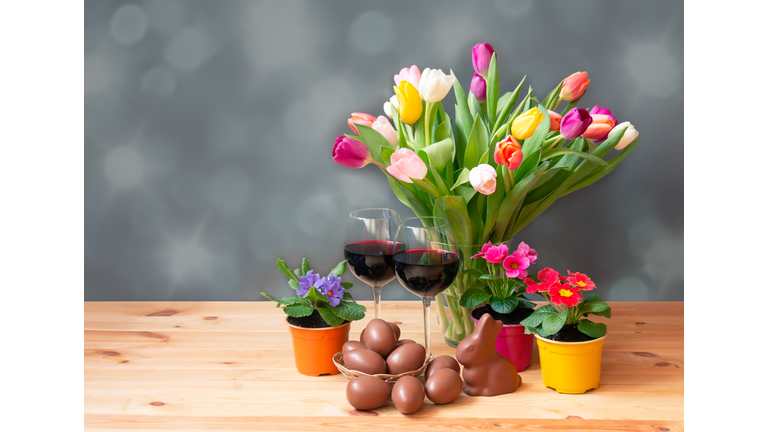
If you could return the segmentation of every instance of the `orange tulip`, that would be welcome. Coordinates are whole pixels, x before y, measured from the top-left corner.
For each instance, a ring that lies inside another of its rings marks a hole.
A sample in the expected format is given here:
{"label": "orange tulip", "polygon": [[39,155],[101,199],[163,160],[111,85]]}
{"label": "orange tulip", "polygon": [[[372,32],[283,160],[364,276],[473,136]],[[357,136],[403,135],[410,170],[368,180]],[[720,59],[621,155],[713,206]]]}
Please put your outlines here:
{"label": "orange tulip", "polygon": [[587,72],[578,72],[571,75],[564,80],[559,97],[563,100],[570,102],[574,101],[580,98],[586,90],[590,82]]}
{"label": "orange tulip", "polygon": [[519,167],[523,159],[523,155],[521,147],[519,143],[512,135],[508,135],[505,139],[496,144],[494,155],[494,160],[500,165],[507,165],[508,169],[512,171]]}

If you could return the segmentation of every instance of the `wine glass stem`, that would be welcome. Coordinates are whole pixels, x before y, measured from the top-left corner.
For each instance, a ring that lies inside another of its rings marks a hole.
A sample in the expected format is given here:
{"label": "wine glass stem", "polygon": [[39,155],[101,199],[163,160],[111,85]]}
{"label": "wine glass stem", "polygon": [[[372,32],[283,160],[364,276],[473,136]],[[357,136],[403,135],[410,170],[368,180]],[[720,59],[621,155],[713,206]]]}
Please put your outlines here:
{"label": "wine glass stem", "polygon": [[381,318],[381,291],[382,287],[380,286],[374,286],[372,287],[373,291],[373,298],[374,302],[375,318],[378,318],[377,319]]}
{"label": "wine glass stem", "polygon": [[425,341],[425,345],[427,356],[427,358],[431,358],[431,340],[430,317],[430,308],[431,298],[423,298],[424,321]]}

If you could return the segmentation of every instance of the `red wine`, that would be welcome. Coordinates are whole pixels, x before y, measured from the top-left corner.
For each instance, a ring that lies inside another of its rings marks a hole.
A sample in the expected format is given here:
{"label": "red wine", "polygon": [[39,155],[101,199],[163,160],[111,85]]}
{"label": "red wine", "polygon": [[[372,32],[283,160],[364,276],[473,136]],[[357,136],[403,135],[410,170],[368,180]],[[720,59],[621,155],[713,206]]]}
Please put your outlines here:
{"label": "red wine", "polygon": [[459,258],[457,254],[438,250],[416,249],[395,254],[394,258],[395,264],[395,271],[398,279],[404,287],[413,293],[423,298],[430,298],[441,292],[451,285],[459,271]]}
{"label": "red wine", "polygon": [[348,267],[356,277],[365,283],[374,286],[382,286],[393,280],[395,276],[394,271],[394,267],[393,254],[404,250],[404,244],[387,241],[364,241],[346,245],[344,249],[344,254],[348,264]]}

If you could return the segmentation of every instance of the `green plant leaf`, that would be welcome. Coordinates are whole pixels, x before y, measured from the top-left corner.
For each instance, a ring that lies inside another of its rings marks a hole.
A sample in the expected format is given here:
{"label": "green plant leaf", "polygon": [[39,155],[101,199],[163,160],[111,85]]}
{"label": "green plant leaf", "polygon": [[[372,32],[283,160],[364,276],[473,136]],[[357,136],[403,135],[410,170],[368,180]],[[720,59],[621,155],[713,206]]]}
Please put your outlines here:
{"label": "green plant leaf", "polygon": [[491,56],[487,77],[486,89],[487,121],[489,125],[494,125],[499,95],[499,81],[496,52]]}
{"label": "green plant leaf", "polygon": [[278,258],[276,263],[278,268],[282,272],[291,279],[297,281],[295,282],[299,282],[297,276],[289,269],[284,260]]}
{"label": "green plant leaf", "polygon": [[493,297],[490,301],[490,305],[493,310],[499,313],[503,314],[507,314],[512,312],[517,306],[519,301],[519,297],[511,297],[503,299],[497,297]]}
{"label": "green plant leaf", "polygon": [[392,147],[384,136],[370,127],[363,125],[356,125],[360,136],[362,138],[362,142],[366,145],[371,153],[372,158],[378,162],[384,164],[384,161],[381,154],[381,147]]}
{"label": "green plant leaf", "polygon": [[520,90],[527,76],[524,76],[514,91],[506,93],[499,101],[496,117],[493,127],[494,130],[498,129],[501,124],[505,123],[508,116],[511,110],[518,98]]}
{"label": "green plant leaf", "polygon": [[484,274],[480,269],[472,268],[468,268],[470,269],[464,269],[463,272],[464,275],[470,275],[477,279],[478,278]]}
{"label": "green plant leaf", "polygon": [[472,244],[473,239],[472,235],[473,231],[472,223],[469,217],[466,202],[461,196],[442,196],[435,201],[434,208],[434,216],[442,217],[446,219],[451,227],[455,236],[457,244],[462,245],[468,245]]}
{"label": "green plant leaf", "polygon": [[343,320],[354,321],[363,319],[365,317],[366,307],[357,303],[348,301],[341,301],[337,306],[332,308],[335,315]]}
{"label": "green plant leaf", "polygon": [[608,163],[602,159],[588,153],[574,150],[569,148],[554,148],[554,149],[547,151],[546,154],[542,155],[542,160],[546,160],[558,156],[566,154],[571,154],[576,156],[582,158],[589,160],[601,166],[605,167],[609,167]]}
{"label": "green plant leaf", "polygon": [[639,136],[636,140],[624,149],[621,154],[618,155],[608,161],[608,167],[599,167],[593,170],[592,172],[577,183],[571,186],[563,195],[566,195],[587,186],[593,184],[604,177],[612,171],[617,165],[623,161],[639,142],[641,137]]}
{"label": "green plant leaf", "polygon": [[290,316],[298,318],[299,317],[303,317],[311,315],[315,309],[311,307],[302,305],[293,305],[291,306],[287,306],[282,310]]}
{"label": "green plant leaf", "polygon": [[605,336],[607,333],[607,325],[600,323],[595,323],[587,319],[581,319],[577,325],[577,329],[582,333],[588,336],[595,338],[599,338]]}
{"label": "green plant leaf", "polygon": [[340,262],[339,262],[329,274],[328,276],[332,276],[331,275],[340,277],[346,272],[347,268],[347,262],[348,261],[344,260]]}
{"label": "green plant leaf", "polygon": [[325,295],[321,293],[313,286],[311,286],[308,293],[304,297],[313,304],[328,303],[328,299]]}
{"label": "green plant leaf", "polygon": [[592,301],[583,303],[580,307],[580,311],[583,313],[593,313],[602,312],[610,309],[609,305],[602,301]]}
{"label": "green plant leaf", "polygon": [[463,162],[463,166],[468,169],[471,169],[477,166],[477,161],[479,160],[480,152],[478,141],[479,117],[476,117],[470,133],[465,151]]}
{"label": "green plant leaf", "polygon": [[477,192],[473,187],[469,186],[459,186],[456,191],[456,195],[460,196],[464,198],[465,202],[469,202],[474,196]]}
{"label": "green plant leaf", "polygon": [[480,103],[471,91],[468,96],[468,101],[469,109],[473,119],[483,118],[485,114]]}
{"label": "green plant leaf", "polygon": [[384,171],[391,187],[397,198],[404,204],[413,210],[416,216],[431,216],[432,212],[427,201],[423,199],[417,194],[414,191],[410,190],[399,181]]}
{"label": "green plant leaf", "polygon": [[537,327],[542,324],[544,318],[551,312],[539,313],[537,309],[533,314],[521,321],[520,324],[526,327]]}
{"label": "green plant leaf", "polygon": [[482,288],[472,287],[466,290],[462,295],[460,299],[460,305],[465,308],[471,309],[476,307],[482,304],[492,297],[492,295]]}
{"label": "green plant leaf", "polygon": [[391,164],[390,159],[391,155],[397,150],[389,146],[382,146],[380,149],[381,155],[384,162],[383,162],[385,166],[390,166]]}
{"label": "green plant leaf", "polygon": [[[353,283],[347,282],[341,282],[341,286],[345,288],[345,290],[349,290],[349,289],[353,288]],[[345,292],[345,295],[344,299],[346,300],[350,300],[351,298],[351,294],[349,299],[345,297],[349,294]]]}
{"label": "green plant leaf", "polygon": [[306,276],[306,275],[311,269],[310,265],[307,259],[303,257],[302,262],[302,266],[300,272],[300,276]]}
{"label": "green plant leaf", "polygon": [[478,239],[480,243],[485,243],[495,226],[498,212],[501,203],[504,197],[505,191],[503,185],[498,182],[500,180],[503,184],[502,175],[502,170],[507,169],[505,166],[500,166],[496,168],[497,174],[497,186],[493,194],[488,196],[486,208],[486,217],[485,219],[486,223],[482,234],[482,238]]}
{"label": "green plant leaf", "polygon": [[533,309],[536,305],[536,304],[523,298],[520,298],[519,305],[521,307],[529,309]]}
{"label": "green plant leaf", "polygon": [[436,170],[442,171],[445,167],[451,163],[454,150],[454,145],[450,138],[447,138],[428,146],[423,149],[419,150],[418,154],[423,161],[427,164],[431,163]]}
{"label": "green plant leaf", "polygon": [[603,301],[601,297],[597,294],[595,293],[594,293],[584,296],[583,301],[584,303],[591,302],[599,301]]}
{"label": "green plant leaf", "polygon": [[466,168],[462,168],[462,170],[457,179],[455,183],[451,188],[450,190],[452,191],[461,185],[468,182],[469,178],[470,170]]}
{"label": "green plant leaf", "polygon": [[543,305],[543,306],[535,310],[536,313],[543,313],[547,312],[552,313],[558,313],[558,312],[554,306],[550,305]]}
{"label": "green plant leaf", "polygon": [[566,321],[567,317],[567,311],[563,311],[555,314],[546,314],[542,323],[542,329],[546,332],[550,334],[555,334],[562,328]]}
{"label": "green plant leaf", "polygon": [[289,278],[288,283],[289,287],[295,291],[296,290],[300,289],[300,284],[296,280],[290,279]]}
{"label": "green plant leaf", "polygon": [[279,307],[280,303],[280,300],[274,297],[267,293],[263,292],[260,293],[260,294],[270,300],[278,303],[277,307]]}
{"label": "green plant leaf", "polygon": [[552,110],[559,96],[564,80],[562,80],[547,96],[542,103],[548,110]]}
{"label": "green plant leaf", "polygon": [[537,150],[530,154],[525,156],[519,167],[515,170],[514,175],[515,181],[518,181],[524,177],[536,167],[539,163],[541,159],[541,149],[537,149]]}
{"label": "green plant leaf", "polygon": [[335,308],[327,307],[318,307],[317,309],[324,321],[332,327],[336,327],[340,325],[344,322],[344,318],[338,317],[335,313]]}
{"label": "green plant leaf", "polygon": [[425,180],[414,179],[412,178],[413,183],[425,192],[426,192],[436,198],[440,197],[441,195],[437,188],[433,185],[429,183]]}
{"label": "green plant leaf", "polygon": [[493,237],[494,244],[502,241],[506,232],[508,224],[516,222],[510,219],[515,215],[527,193],[535,185],[537,181],[545,172],[550,162],[545,162],[516,184],[510,191],[504,199],[499,207],[496,219]]}

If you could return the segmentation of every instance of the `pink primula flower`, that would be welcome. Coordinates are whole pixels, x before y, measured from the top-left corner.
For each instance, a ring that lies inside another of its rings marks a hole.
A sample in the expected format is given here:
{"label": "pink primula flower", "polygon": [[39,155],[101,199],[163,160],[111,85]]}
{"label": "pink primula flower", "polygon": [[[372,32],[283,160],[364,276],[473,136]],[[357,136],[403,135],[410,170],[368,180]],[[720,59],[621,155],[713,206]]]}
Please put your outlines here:
{"label": "pink primula flower", "polygon": [[484,257],[488,262],[496,264],[500,263],[507,257],[508,253],[508,248],[506,244],[501,244],[498,246],[493,246],[488,249]]}
{"label": "pink primula flower", "polygon": [[529,259],[522,253],[517,251],[506,257],[503,262],[503,266],[506,271],[506,275],[511,278],[518,278],[522,279],[526,277],[528,272],[525,269],[529,268],[530,263]]}
{"label": "pink primula flower", "polygon": [[483,245],[479,253],[471,257],[472,258],[474,259],[479,258],[484,258],[488,250],[493,246],[492,242],[489,241],[489,242]]}
{"label": "pink primula flower", "polygon": [[526,243],[523,242],[522,241],[518,247],[517,251],[524,253],[527,258],[529,259],[530,263],[531,264],[532,264],[536,261],[537,257],[537,252],[533,249],[529,247]]}

